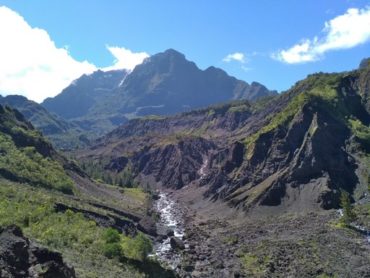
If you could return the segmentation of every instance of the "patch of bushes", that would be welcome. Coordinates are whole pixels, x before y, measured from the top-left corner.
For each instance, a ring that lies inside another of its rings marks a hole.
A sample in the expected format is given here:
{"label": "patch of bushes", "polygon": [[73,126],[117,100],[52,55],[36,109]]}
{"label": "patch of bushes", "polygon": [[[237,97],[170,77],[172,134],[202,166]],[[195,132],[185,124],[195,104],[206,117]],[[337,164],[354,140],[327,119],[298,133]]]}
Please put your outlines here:
{"label": "patch of bushes", "polygon": [[135,237],[126,236],[122,235],[116,230],[112,228],[108,228],[104,234],[104,255],[109,258],[116,258],[120,260],[129,259],[139,261],[145,261],[149,253],[152,252],[152,245],[150,240],[146,236],[139,232]]}
{"label": "patch of bushes", "polygon": [[64,213],[57,213],[54,209],[55,200],[60,198],[64,195],[56,196],[50,195],[51,192],[45,190],[0,181],[0,226],[4,226],[12,224],[16,224],[22,228],[26,236],[49,248],[56,250],[62,253],[65,260],[75,268],[78,277],[140,277],[142,276],[135,266],[122,260],[118,260],[114,258],[127,258],[122,244],[128,244],[132,250],[133,254],[147,254],[146,249],[141,245],[136,244],[144,235],[134,238],[122,236],[116,230],[100,227],[94,222],[87,219],[80,213],[75,213],[69,210]]}
{"label": "patch of bushes", "polygon": [[0,153],[2,154],[0,157],[0,174],[9,179],[21,182],[26,182],[36,186],[44,187],[44,188],[57,190],[67,194],[73,194],[74,183],[66,174],[62,166],[56,161],[48,157],[43,157],[33,146],[23,147],[16,147],[10,136],[0,133]]}

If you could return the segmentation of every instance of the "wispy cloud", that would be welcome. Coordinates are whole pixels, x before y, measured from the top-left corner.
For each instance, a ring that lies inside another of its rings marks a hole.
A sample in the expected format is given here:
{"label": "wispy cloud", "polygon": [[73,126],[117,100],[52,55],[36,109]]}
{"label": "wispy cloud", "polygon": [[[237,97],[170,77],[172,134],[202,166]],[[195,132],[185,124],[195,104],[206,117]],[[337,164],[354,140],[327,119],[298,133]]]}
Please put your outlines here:
{"label": "wispy cloud", "polygon": [[133,70],[134,69],[136,65],[141,64],[145,58],[149,57],[149,54],[145,52],[139,52],[135,53],[130,50],[123,47],[111,46],[107,46],[107,48],[110,52],[115,58],[114,64],[111,66],[102,69],[104,70],[125,69],[129,70]]}
{"label": "wispy cloud", "polygon": [[246,59],[245,54],[244,54],[240,52],[234,52],[236,53],[228,54],[227,56],[223,58],[223,62],[229,62],[236,61],[244,64],[245,62],[246,64]]}
{"label": "wispy cloud", "polygon": [[366,7],[365,9],[352,8],[347,10],[345,14],[336,17],[325,23],[322,36],[311,39],[304,39],[299,43],[286,50],[281,50],[273,54],[272,53],[272,58],[290,64],[310,62],[316,61],[322,59],[325,53],[333,50],[346,49],[352,48],[364,43],[370,41],[370,7]]}

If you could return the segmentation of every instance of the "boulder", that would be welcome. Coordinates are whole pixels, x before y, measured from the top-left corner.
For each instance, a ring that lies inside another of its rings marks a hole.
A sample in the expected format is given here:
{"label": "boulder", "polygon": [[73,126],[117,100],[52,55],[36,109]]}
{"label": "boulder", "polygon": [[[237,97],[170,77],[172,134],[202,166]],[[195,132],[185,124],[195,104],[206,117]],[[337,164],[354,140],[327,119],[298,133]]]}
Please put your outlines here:
{"label": "boulder", "polygon": [[138,229],[143,232],[152,236],[157,236],[157,232],[156,225],[155,221],[150,217],[146,216],[141,219],[138,224]]}
{"label": "boulder", "polygon": [[61,254],[36,245],[26,238],[19,227],[13,225],[4,229],[0,228],[0,277],[39,277],[72,278],[76,277],[74,269],[66,265],[64,262]]}
{"label": "boulder", "polygon": [[171,237],[170,240],[170,244],[173,249],[177,249],[184,250],[185,248],[185,246],[182,240],[176,237]]}

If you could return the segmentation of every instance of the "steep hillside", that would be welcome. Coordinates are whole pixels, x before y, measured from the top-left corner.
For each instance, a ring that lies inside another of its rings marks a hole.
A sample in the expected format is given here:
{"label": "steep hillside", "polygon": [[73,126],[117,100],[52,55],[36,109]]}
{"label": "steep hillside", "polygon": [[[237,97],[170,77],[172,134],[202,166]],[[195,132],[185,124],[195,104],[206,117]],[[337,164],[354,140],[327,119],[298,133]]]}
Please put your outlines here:
{"label": "steep hillside", "polygon": [[89,75],[83,75],[62,91],[60,94],[53,98],[48,98],[41,104],[47,109],[60,116],[65,119],[77,118],[88,114],[89,110],[114,94],[112,91],[122,84],[128,73],[124,70],[116,70],[104,72],[99,70]]}
{"label": "steep hillside", "polygon": [[84,75],[64,90],[56,97],[46,99],[42,104],[46,109],[72,122],[88,133],[95,135],[102,135],[123,123],[129,118],[148,115],[165,115],[174,114],[185,111],[235,99],[242,99],[255,100],[262,97],[277,94],[255,81],[251,85],[228,75],[222,70],[214,67],[210,67],[204,71],[199,69],[194,63],[187,60],[184,55],[172,49],[152,56],[139,65],[129,74],[124,71],[96,72],[91,75]]}
{"label": "steep hillside", "polygon": [[[157,234],[151,225],[152,221],[148,214],[150,201],[149,194],[138,188],[117,187],[92,180],[73,162],[56,152],[48,141],[16,110],[0,105],[0,267],[2,275],[8,273],[25,277],[34,277],[35,273],[63,277],[73,277],[74,273],[79,277],[101,277],[106,275],[113,277],[142,277],[156,272],[166,277],[172,277],[172,273],[163,269],[154,261],[147,261],[147,256],[151,249],[151,238]],[[60,253],[52,252],[44,248],[34,247],[35,242]]]}
{"label": "steep hillside", "polygon": [[41,131],[44,135],[59,134],[66,132],[67,130],[71,128],[70,124],[58,117],[53,115],[40,105],[22,96],[18,95],[10,95],[2,98],[0,95],[0,104],[5,105],[12,107],[16,109],[24,115],[26,119],[32,123],[35,127]]}
{"label": "steep hillside", "polygon": [[22,96],[16,95],[9,95],[5,97],[0,96],[0,104],[14,108],[21,112],[27,120],[31,122],[33,126],[39,130],[45,136],[59,149],[69,149],[84,146],[89,143],[86,134],[85,136],[86,131],[81,128],[77,125],[63,119],[55,114],[52,114],[39,104]]}
{"label": "steep hillside", "polygon": [[204,197],[211,200],[223,200],[231,206],[256,211],[262,209],[278,212],[274,207],[281,207],[282,209],[308,211],[323,208],[338,208],[339,202],[340,190],[348,191],[357,201],[367,191],[369,171],[368,165],[370,124],[369,103],[369,67],[355,71],[336,74],[314,74],[299,82],[288,91],[280,96],[263,100],[252,104],[247,101],[237,102],[164,118],[153,117],[130,121],[99,140],[91,150],[80,153],[79,158],[99,161],[101,169],[106,169],[113,176],[129,167],[133,169],[138,179],[149,181],[153,179],[165,187],[180,188],[194,182],[205,190]]}

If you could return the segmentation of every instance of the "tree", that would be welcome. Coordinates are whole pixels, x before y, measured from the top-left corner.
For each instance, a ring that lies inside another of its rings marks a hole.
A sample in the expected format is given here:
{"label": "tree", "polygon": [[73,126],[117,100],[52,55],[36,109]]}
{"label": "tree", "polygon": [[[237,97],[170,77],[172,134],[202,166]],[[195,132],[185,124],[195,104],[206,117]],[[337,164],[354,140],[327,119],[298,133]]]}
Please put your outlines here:
{"label": "tree", "polygon": [[353,206],[352,206],[349,193],[347,191],[341,190],[340,203],[341,208],[342,206],[343,211],[343,215],[341,219],[342,220],[344,224],[348,225],[356,219],[356,216],[354,211],[353,210]]}

